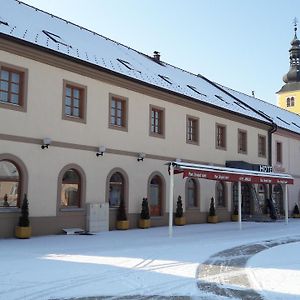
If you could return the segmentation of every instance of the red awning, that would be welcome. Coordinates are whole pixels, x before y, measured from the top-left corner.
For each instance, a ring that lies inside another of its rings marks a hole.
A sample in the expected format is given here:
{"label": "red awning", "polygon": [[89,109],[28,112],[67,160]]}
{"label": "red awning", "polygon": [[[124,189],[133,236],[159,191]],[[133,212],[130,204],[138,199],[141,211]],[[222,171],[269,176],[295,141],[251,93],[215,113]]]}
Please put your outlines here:
{"label": "red awning", "polygon": [[248,170],[214,166],[193,164],[180,162],[172,162],[174,169],[174,174],[183,173],[183,178],[189,177],[196,178],[212,180],[233,182],[237,182],[239,181],[248,183],[271,184],[293,184],[294,179],[291,175],[283,173],[263,172]]}

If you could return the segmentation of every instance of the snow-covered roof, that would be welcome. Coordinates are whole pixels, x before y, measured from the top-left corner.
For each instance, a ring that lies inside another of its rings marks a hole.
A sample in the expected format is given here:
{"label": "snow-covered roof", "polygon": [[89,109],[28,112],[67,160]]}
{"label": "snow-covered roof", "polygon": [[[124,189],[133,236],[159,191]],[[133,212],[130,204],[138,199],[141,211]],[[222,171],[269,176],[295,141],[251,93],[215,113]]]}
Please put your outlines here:
{"label": "snow-covered roof", "polygon": [[46,48],[73,58],[77,59],[130,78],[159,88],[188,97],[199,102],[211,105],[261,121],[266,122],[264,118],[250,109],[244,106],[215,86],[210,83],[200,76],[188,72],[163,62],[156,62],[153,58],[72,23],[15,0],[6,0],[1,2],[0,21],[0,36],[8,36],[22,40],[41,47]]}
{"label": "snow-covered roof", "polygon": [[[300,134],[300,121],[299,116],[282,110],[268,103],[216,84],[200,75],[196,75],[161,61],[157,61],[151,57],[70,22],[52,15],[16,0],[6,0],[1,2],[0,19],[0,37],[12,37],[37,46],[66,56],[89,64],[93,67],[99,68],[157,88],[186,97],[193,101],[209,105],[232,112],[266,123],[271,123],[266,116],[270,116],[277,125]],[[251,110],[251,106],[256,109]],[[237,99],[230,95],[234,95]],[[249,105],[244,105],[243,102]]]}
{"label": "snow-covered roof", "polygon": [[254,97],[221,85],[218,85],[223,89],[237,98],[241,101],[252,107],[252,108],[265,115],[273,121],[278,127],[295,132],[296,133],[300,134],[300,116],[297,114],[286,110],[277,106]]}

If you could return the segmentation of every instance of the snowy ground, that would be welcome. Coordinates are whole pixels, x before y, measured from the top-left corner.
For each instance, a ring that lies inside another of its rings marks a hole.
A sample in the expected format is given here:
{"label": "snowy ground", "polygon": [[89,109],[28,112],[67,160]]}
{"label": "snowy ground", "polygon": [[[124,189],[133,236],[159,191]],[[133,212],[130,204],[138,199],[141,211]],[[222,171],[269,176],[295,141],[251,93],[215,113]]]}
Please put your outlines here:
{"label": "snowy ground", "polygon": [[[300,299],[300,220],[291,220],[287,226],[283,222],[269,223],[243,223],[243,229],[239,232],[237,223],[202,224],[174,227],[174,238],[168,238],[168,227],[107,232],[94,235],[63,235],[32,238],[28,240],[8,239],[0,239],[0,299],[64,299],[76,297],[109,296],[116,300],[127,295],[127,299],[142,298],[137,296],[155,295],[166,296],[189,296],[193,299],[228,299],[228,294],[222,292],[225,288],[251,294],[253,299]],[[238,293],[233,294],[237,298],[244,299]],[[209,290],[209,286],[217,287],[218,293],[214,289]],[[155,296],[150,299],[160,298]]]}

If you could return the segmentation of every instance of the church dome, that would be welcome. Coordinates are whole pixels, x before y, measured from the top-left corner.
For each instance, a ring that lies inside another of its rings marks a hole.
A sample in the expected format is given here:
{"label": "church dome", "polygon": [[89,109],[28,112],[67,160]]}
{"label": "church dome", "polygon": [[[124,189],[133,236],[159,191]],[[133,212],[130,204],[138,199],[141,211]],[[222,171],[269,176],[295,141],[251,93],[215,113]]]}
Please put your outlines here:
{"label": "church dome", "polygon": [[294,27],[295,34],[293,39],[291,42],[291,46],[293,46],[289,49],[290,55],[289,60],[290,58],[290,68],[288,72],[288,73],[283,76],[283,80],[286,84],[296,82],[300,82],[300,41],[297,37],[297,27],[295,22],[295,29]]}

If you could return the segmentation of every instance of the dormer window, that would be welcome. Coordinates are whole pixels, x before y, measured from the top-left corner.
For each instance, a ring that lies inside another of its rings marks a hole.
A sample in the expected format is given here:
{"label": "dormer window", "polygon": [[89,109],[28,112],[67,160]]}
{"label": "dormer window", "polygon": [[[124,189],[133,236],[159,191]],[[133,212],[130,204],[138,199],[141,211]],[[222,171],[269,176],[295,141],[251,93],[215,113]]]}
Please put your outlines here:
{"label": "dormer window", "polygon": [[118,59],[116,60],[119,62],[124,66],[130,70],[134,70],[134,69],[130,63],[124,60]]}
{"label": "dormer window", "polygon": [[196,93],[203,96],[207,97],[207,95],[200,92],[196,87],[189,85],[187,85],[187,87]]}
{"label": "dormer window", "polygon": [[278,116],[276,118],[278,119],[284,123],[288,125],[290,125],[290,123],[289,123]]}
{"label": "dormer window", "polygon": [[169,77],[161,75],[157,75],[166,82],[170,84],[172,84],[171,79]]}
{"label": "dormer window", "polygon": [[72,48],[72,46],[70,45],[58,35],[48,31],[44,30],[41,31],[49,38],[56,43],[58,43],[64,45],[64,46]]}
{"label": "dormer window", "polygon": [[4,25],[8,26],[9,25],[8,22],[6,22],[0,15],[0,25]]}
{"label": "dormer window", "polygon": [[233,102],[238,105],[240,107],[245,110],[247,110],[247,108],[246,108],[240,103],[236,101]]}
{"label": "dormer window", "polygon": [[227,104],[229,104],[229,102],[227,102],[227,101],[223,99],[224,98],[218,95],[216,95],[214,96],[223,102]]}

